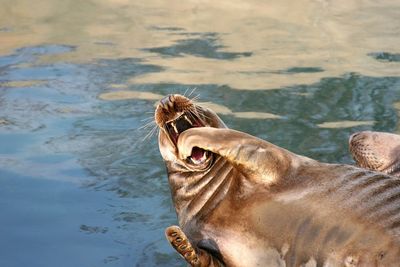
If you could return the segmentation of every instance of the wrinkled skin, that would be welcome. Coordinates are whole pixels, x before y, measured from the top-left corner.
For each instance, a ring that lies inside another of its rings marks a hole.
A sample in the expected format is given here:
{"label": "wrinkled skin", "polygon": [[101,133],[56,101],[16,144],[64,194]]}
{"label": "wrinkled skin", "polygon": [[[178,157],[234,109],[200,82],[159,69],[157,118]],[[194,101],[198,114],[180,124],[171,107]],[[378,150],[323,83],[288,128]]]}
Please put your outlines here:
{"label": "wrinkled skin", "polygon": [[166,237],[179,254],[192,266],[397,266],[400,260],[400,183],[397,178],[347,165],[322,163],[296,154],[245,133],[228,129],[215,113],[199,106],[181,95],[170,95],[163,99],[157,107],[155,117],[160,128],[159,147],[167,168],[173,202],[178,216],[179,225],[166,228]]}
{"label": "wrinkled skin", "polygon": [[400,135],[382,132],[364,131],[362,132],[358,132],[352,135],[349,140],[349,149],[352,156],[358,166],[372,170],[383,172],[395,176],[400,177]]}

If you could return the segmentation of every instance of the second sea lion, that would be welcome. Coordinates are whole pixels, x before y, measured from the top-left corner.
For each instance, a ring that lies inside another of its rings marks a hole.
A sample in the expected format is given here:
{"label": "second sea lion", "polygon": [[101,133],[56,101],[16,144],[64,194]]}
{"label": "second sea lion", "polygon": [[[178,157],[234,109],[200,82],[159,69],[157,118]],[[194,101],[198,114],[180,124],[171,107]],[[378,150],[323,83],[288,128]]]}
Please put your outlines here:
{"label": "second sea lion", "polygon": [[354,133],[349,139],[349,149],[352,156],[358,166],[372,170],[383,172],[395,176],[400,177],[400,135],[385,132],[365,131]]}

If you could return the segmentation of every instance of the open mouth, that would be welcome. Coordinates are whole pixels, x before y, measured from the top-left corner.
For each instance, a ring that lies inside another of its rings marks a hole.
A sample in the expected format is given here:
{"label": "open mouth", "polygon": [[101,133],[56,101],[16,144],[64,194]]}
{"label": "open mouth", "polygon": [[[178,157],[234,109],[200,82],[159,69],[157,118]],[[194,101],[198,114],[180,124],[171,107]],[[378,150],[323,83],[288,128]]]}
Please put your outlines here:
{"label": "open mouth", "polygon": [[[165,125],[166,130],[170,138],[175,145],[176,146],[180,134],[186,130],[191,128],[200,127],[206,126],[198,119],[192,114],[183,113],[183,114],[174,120],[167,122]],[[192,148],[192,153],[190,157],[191,162],[195,164],[200,164],[205,162],[210,156],[210,152],[197,147]]]}

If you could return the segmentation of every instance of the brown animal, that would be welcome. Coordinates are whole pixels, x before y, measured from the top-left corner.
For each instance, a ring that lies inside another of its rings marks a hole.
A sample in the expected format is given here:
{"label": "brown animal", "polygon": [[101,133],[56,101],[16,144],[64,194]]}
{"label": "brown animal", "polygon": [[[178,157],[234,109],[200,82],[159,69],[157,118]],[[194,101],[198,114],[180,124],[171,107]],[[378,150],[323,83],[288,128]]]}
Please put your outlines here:
{"label": "brown animal", "polygon": [[180,225],[166,228],[166,236],[176,250],[193,266],[400,266],[400,180],[394,177],[348,165],[321,163],[312,159],[292,153],[275,145],[242,132],[228,129],[215,113],[198,105],[181,95],[170,95],[161,100],[156,109],[155,118],[160,129],[159,138],[159,148],[166,165],[172,196]]}
{"label": "brown animal", "polygon": [[362,132],[358,132],[352,135],[349,140],[349,149],[357,165],[361,167],[386,173],[395,176],[400,177],[400,136],[396,134],[382,132],[364,131]]}

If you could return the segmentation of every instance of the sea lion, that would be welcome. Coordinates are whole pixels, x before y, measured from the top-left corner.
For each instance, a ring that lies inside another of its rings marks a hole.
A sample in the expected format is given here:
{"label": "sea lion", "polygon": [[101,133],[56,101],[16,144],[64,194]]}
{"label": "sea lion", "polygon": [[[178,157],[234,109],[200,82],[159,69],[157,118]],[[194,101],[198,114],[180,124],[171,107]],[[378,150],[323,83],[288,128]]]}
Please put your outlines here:
{"label": "sea lion", "polygon": [[166,165],[171,192],[180,227],[172,226],[166,229],[167,238],[175,249],[193,266],[397,266],[400,261],[400,180],[394,177],[348,165],[322,163],[294,153],[245,133],[229,129],[214,112],[198,105],[181,95],[171,95],[162,99],[156,108],[155,119],[159,127],[159,148]]}
{"label": "sea lion", "polygon": [[400,178],[400,135],[383,132],[365,131],[353,133],[349,139],[349,149],[351,154],[357,165],[361,167],[386,173]]}

